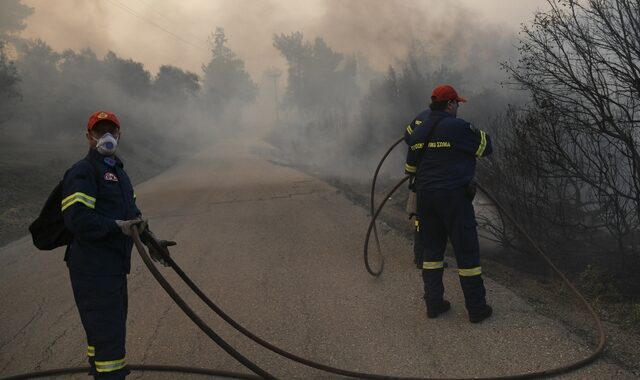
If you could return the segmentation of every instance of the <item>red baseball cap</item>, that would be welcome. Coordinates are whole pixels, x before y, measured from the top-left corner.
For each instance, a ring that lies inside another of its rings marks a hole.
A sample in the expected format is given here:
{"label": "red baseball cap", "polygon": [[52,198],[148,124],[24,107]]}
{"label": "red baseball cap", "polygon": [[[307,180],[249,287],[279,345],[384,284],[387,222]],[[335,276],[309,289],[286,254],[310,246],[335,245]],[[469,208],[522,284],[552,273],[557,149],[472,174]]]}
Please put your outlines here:
{"label": "red baseball cap", "polygon": [[106,111],[98,111],[90,115],[87,125],[87,130],[90,131],[95,125],[97,123],[101,121],[107,121],[111,122],[120,130],[120,123],[118,119],[114,113]]}
{"label": "red baseball cap", "polygon": [[431,100],[434,102],[442,102],[451,100],[455,100],[459,102],[466,102],[465,98],[459,96],[454,88],[450,85],[444,84],[445,85],[440,85],[434,88],[432,92]]}

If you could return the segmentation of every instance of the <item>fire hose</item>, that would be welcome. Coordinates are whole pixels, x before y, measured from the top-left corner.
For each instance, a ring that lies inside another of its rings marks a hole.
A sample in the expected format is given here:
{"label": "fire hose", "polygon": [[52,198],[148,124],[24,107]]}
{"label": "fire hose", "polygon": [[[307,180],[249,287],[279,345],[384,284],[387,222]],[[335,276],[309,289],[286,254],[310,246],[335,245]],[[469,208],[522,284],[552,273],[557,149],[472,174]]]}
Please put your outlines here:
{"label": "fire hose", "polygon": [[[131,370],[187,373],[241,379],[275,379],[276,377],[258,366],[236,350],[207,325],[187,304],[176,292],[158,270],[147,252],[137,233],[132,238],[144,263],[154,277],[167,293],[189,318],[211,339],[236,360],[256,375],[250,375],[212,369],[166,365],[127,365]],[[288,359],[319,370],[348,377],[368,379],[435,380],[435,378],[401,377],[365,373],[337,368],[301,357],[278,347],[262,339],[241,325],[227,314],[204,293],[182,270],[170,256],[165,256],[164,260],[205,304],[219,316],[238,331],[261,346]],[[491,195],[485,188],[480,185],[478,187],[514,225],[523,235],[536,251],[563,281],[589,311],[596,323],[599,336],[598,345],[588,357],[563,366],[541,371],[512,375],[476,378],[474,379],[528,379],[561,374],[584,366],[592,362],[603,352],[606,340],[602,324],[596,313],[580,293],[559,270],[502,206]],[[378,276],[382,273],[383,264],[377,272],[372,270],[368,261],[368,247],[371,234],[373,230],[379,252],[382,258],[375,222],[386,202],[397,189],[408,180],[410,176],[406,176],[390,191],[373,214],[366,234],[364,254],[366,269],[373,275]],[[78,367],[27,373],[4,378],[0,380],[12,380],[37,378],[68,374],[88,372],[89,367]],[[401,138],[389,149],[380,162],[373,177],[371,204],[373,209],[375,185],[380,168],[388,155],[402,140]],[[155,239],[147,239],[161,252],[162,248]],[[445,378],[449,380],[464,380],[467,378]]]}

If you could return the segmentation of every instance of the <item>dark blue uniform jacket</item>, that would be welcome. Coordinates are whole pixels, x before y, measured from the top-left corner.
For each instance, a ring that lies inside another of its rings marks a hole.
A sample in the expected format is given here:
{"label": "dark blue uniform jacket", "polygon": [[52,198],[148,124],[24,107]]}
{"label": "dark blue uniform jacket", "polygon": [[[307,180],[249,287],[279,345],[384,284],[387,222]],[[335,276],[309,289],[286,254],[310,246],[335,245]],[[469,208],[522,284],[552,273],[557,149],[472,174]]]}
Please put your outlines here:
{"label": "dark blue uniform jacket", "polygon": [[[405,140],[409,146],[405,167],[405,173],[416,175],[415,190],[449,190],[462,188],[472,180],[475,174],[476,158],[488,155],[492,152],[492,146],[490,138],[485,132],[474,128],[471,124],[444,111],[432,111],[426,110],[419,114],[405,130]],[[427,136],[436,121],[441,119],[428,144],[426,140]]]}
{"label": "dark blue uniform jacket", "polygon": [[130,260],[133,243],[131,238],[123,234],[115,221],[133,219],[141,214],[135,203],[133,187],[127,175],[124,171],[122,162],[116,156],[104,157],[95,150],[90,150],[87,156],[72,166],[65,174],[63,182],[63,198],[61,207],[66,227],[74,234],[74,241],[66,248],[65,259],[70,270],[75,272],[96,275],[107,275],[128,274],[130,270]]}

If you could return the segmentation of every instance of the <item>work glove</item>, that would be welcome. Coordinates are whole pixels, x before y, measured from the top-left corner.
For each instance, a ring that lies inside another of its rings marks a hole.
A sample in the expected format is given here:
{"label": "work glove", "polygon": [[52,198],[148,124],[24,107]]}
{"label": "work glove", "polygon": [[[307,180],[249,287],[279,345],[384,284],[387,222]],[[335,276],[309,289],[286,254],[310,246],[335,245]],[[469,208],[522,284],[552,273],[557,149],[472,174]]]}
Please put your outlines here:
{"label": "work glove", "polygon": [[409,181],[409,186],[408,184],[409,191],[409,195],[408,197],[405,211],[406,211],[410,219],[415,216],[417,216],[417,196],[416,192],[415,185],[416,180],[415,175],[411,175]]}
{"label": "work glove", "polygon": [[410,189],[409,193],[406,206],[406,211],[410,219],[415,216],[417,216],[417,195],[415,191],[411,190]]}
{"label": "work glove", "polygon": [[[144,234],[143,243],[147,246],[150,256],[155,262],[159,262],[166,267],[170,266],[168,259],[170,257],[170,253],[168,247],[177,245],[176,241],[161,240],[156,238],[154,234],[149,230],[147,229]],[[150,239],[152,239],[156,242],[159,247],[156,247],[156,245],[150,243]]]}
{"label": "work glove", "polygon": [[133,226],[137,226],[138,231],[143,231],[147,225],[147,221],[140,218],[135,219],[127,220],[115,220],[116,223],[121,230],[124,235],[129,236],[133,236]]}

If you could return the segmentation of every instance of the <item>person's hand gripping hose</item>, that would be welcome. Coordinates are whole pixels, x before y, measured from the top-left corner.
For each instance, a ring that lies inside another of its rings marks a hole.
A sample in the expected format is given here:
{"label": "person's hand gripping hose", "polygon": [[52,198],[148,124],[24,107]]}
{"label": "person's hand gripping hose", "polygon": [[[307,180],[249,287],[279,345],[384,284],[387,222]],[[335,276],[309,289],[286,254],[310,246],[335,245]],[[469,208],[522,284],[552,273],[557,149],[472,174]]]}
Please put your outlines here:
{"label": "person's hand gripping hose", "polygon": [[[178,245],[175,241],[157,239],[153,233],[148,229],[144,229],[140,235],[142,241],[146,246],[153,261],[161,263],[165,267],[170,266],[170,253],[168,247]],[[157,244],[148,244],[152,238]]]}
{"label": "person's hand gripping hose", "polygon": [[115,220],[115,222],[121,230],[124,235],[132,237],[133,232],[133,226],[137,226],[139,230],[145,230],[147,225],[147,221],[140,218],[128,220]]}

